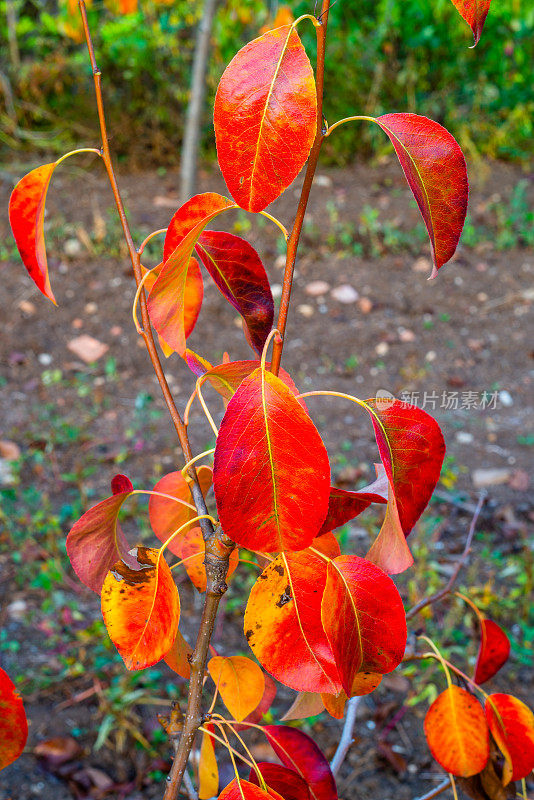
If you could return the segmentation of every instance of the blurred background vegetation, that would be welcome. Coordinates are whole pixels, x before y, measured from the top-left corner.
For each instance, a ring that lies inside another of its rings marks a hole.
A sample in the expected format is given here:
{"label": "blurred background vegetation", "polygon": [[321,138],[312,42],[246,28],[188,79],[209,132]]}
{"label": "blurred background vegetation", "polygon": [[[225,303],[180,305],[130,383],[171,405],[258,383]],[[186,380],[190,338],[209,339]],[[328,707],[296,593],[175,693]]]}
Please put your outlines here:
{"label": "blurred background vegetation", "polygon": [[[534,4],[513,0],[493,2],[480,45],[470,50],[471,33],[449,0],[339,0],[333,4],[327,62],[326,107],[329,121],[355,113],[379,114],[391,111],[409,111],[427,115],[447,126],[459,140],[469,158],[481,155],[525,162],[534,148],[534,93],[532,75],[534,60]],[[179,158],[197,26],[202,13],[202,0],[91,0],[89,12],[100,64],[105,74],[105,90],[113,149],[131,167],[176,164]],[[62,152],[68,147],[94,142],[96,129],[91,77],[75,0],[0,0],[0,32],[2,53],[0,75],[0,156],[8,152]],[[262,27],[285,22],[289,10],[271,0],[220,0],[214,25],[207,86],[211,102],[223,68],[243,43],[257,35]],[[327,144],[326,155],[332,164],[344,164],[356,153],[387,145],[379,131],[356,125],[343,127]],[[202,143],[204,157],[215,156],[209,106],[204,117]],[[313,59],[314,32],[305,22],[301,33]],[[315,10],[310,0],[303,0],[290,8],[295,16]]]}

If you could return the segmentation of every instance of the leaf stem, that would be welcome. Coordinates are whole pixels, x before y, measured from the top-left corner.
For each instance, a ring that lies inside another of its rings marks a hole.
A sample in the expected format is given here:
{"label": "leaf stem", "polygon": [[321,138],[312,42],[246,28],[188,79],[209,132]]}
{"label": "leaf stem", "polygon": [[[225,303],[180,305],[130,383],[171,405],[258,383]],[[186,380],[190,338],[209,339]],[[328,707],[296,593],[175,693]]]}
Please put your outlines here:
{"label": "leaf stem", "polygon": [[348,122],[355,121],[367,121],[376,122],[375,118],[369,116],[359,115],[355,115],[340,120],[335,123],[331,126],[329,126],[325,134],[325,138],[329,136],[336,128]]}
{"label": "leaf stem", "polygon": [[316,87],[317,109],[316,135],[310,153],[295,219],[287,244],[286,261],[278,320],[276,326],[280,333],[280,338],[274,341],[271,370],[274,375],[278,375],[283,349],[292,288],[293,276],[299,242],[313,180],[325,134],[323,116],[324,75],[325,69],[326,40],[329,10],[331,0],[322,0],[321,13],[314,23],[316,31],[317,43]]}
{"label": "leaf stem", "polygon": [[150,241],[156,236],[160,234],[164,234],[167,232],[167,228],[163,228],[154,231],[147,236],[137,250],[139,256],[141,256],[145,248]]}

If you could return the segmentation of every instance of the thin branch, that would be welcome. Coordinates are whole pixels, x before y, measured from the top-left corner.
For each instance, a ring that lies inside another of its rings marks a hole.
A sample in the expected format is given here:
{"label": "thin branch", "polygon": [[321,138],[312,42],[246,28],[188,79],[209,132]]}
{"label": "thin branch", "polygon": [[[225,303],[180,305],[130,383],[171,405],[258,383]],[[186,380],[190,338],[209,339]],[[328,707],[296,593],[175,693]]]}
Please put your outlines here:
{"label": "thin branch", "polygon": [[478,519],[487,496],[487,492],[481,492],[469,529],[464,550],[456,566],[445,587],[429,597],[424,598],[412,607],[406,614],[406,619],[410,620],[424,609],[424,608],[437,602],[451,592],[453,587],[462,568],[466,563],[470,555],[472,543]]}
{"label": "thin branch", "polygon": [[317,118],[315,139],[311,149],[295,219],[287,244],[286,264],[285,268],[278,320],[276,327],[280,333],[280,338],[275,340],[273,347],[271,371],[274,375],[278,375],[283,347],[291,294],[294,268],[297,254],[298,246],[314,176],[325,135],[323,119],[323,105],[326,38],[330,4],[329,0],[322,0],[321,14],[318,19],[320,24],[316,25],[317,45],[316,89],[317,103]]}
{"label": "thin branch", "polygon": [[451,786],[451,780],[449,776],[446,779],[433,789],[427,793],[415,799],[416,800],[431,800],[443,792]]}
{"label": "thin branch", "polygon": [[330,763],[331,770],[334,776],[337,775],[353,742],[353,735],[357,711],[362,698],[358,695],[349,699],[347,703],[346,712],[342,733],[337,749]]}

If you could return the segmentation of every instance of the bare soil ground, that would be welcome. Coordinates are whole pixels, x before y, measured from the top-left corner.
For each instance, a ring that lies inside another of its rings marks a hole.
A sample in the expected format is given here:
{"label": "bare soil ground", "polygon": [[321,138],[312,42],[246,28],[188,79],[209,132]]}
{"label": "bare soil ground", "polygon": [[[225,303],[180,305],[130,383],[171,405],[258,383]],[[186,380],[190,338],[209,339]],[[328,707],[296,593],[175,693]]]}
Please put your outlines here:
{"label": "bare soil ground", "polygon": [[[133,277],[110,223],[111,194],[97,164],[88,175],[67,164],[53,179],[48,201],[51,279],[58,301],[57,309],[40,296],[11,250],[6,214],[0,221],[0,238],[5,244],[0,361],[1,440],[16,444],[22,455],[20,478],[13,490],[19,510],[15,526],[0,532],[1,665],[14,677],[21,676],[31,725],[28,753],[0,775],[0,799],[93,797],[150,798],[162,795],[158,780],[165,768],[166,746],[157,739],[150,754],[124,732],[94,752],[95,731],[111,708],[109,691],[118,669],[106,672],[112,650],[94,656],[95,635],[82,633],[99,615],[98,600],[79,584],[64,559],[63,542],[81,500],[82,510],[108,495],[111,476],[124,471],[139,486],[152,487],[157,477],[183,463],[145,353],[132,325]],[[382,390],[409,397],[437,417],[446,438],[449,458],[437,499],[412,537],[423,567],[400,582],[408,603],[445,580],[460,552],[478,491],[485,483],[489,494],[474,555],[462,582],[493,603],[494,615],[512,630],[516,646],[507,674],[495,684],[532,702],[532,606],[532,524],[534,517],[529,475],[532,459],[534,325],[532,319],[534,254],[521,246],[498,252],[490,236],[472,249],[461,245],[454,260],[431,282],[427,242],[408,235],[419,219],[398,167],[392,160],[374,168],[360,165],[321,173],[314,188],[297,271],[283,364],[303,390],[330,388],[367,398]],[[427,700],[408,708],[423,687],[399,673],[361,704],[355,743],[339,778],[340,797],[410,800],[442,779],[421,735]],[[377,453],[367,419],[343,401],[317,397],[309,408],[332,456],[333,476],[347,489],[369,481]],[[122,175],[123,196],[135,229],[144,233],[166,226],[176,207],[177,173]],[[216,364],[227,350],[233,359],[252,357],[232,310],[206,280],[204,306],[190,346]],[[505,206],[522,175],[515,168],[493,163],[472,177],[471,207],[474,225],[487,224],[487,199],[498,196]],[[248,238],[261,254],[276,292],[282,278],[278,230],[242,214],[223,224]],[[239,623],[252,574],[235,582],[216,634],[220,651],[246,650]],[[38,741],[64,735],[75,736],[83,751],[62,769],[47,769],[30,752]],[[193,388],[193,378],[179,357],[173,355],[164,365],[179,405],[183,407]],[[69,342],[85,333],[109,347],[96,364],[87,365],[68,349]],[[339,736],[340,722],[323,718],[313,723],[313,735],[331,756]],[[427,621],[440,634],[465,624],[463,614],[445,607]],[[205,449],[211,437],[200,411],[194,412],[190,428],[195,452]],[[132,704],[144,736],[153,737],[157,706]],[[183,585],[184,631],[192,633],[199,600]],[[298,183],[270,209],[289,227]],[[364,553],[373,519],[353,525],[350,548]],[[389,220],[406,236],[391,249],[384,241],[384,225]],[[202,175],[201,190],[225,191],[221,177],[209,171]],[[445,641],[460,658],[471,645],[453,631]],[[0,479],[9,491],[12,462],[3,450]],[[379,211],[379,227],[361,223],[366,205]],[[4,209],[13,183],[4,172],[0,195]],[[24,516],[21,506],[31,496],[38,498],[36,510]],[[50,577],[55,561],[65,565],[66,579]],[[279,692],[276,713],[291,702],[291,692]],[[87,765],[102,771],[99,794]],[[73,675],[69,658],[84,665],[86,674]],[[10,167],[15,181],[28,167]],[[173,675],[164,667],[162,683],[172,683]],[[144,695],[167,696],[149,685]],[[208,398],[211,408],[218,409],[217,397]],[[50,517],[38,518],[39,504]],[[317,280],[328,284],[317,294]],[[257,755],[268,759],[257,742]],[[430,679],[441,687],[437,672]]]}

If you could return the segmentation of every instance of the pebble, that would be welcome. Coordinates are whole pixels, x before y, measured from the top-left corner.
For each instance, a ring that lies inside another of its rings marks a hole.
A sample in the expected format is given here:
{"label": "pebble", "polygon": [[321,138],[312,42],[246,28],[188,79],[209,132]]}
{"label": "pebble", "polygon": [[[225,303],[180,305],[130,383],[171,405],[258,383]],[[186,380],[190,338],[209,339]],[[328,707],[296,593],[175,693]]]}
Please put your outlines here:
{"label": "pebble", "polygon": [[472,480],[475,488],[482,488],[499,485],[507,483],[511,475],[511,470],[504,468],[491,468],[489,469],[477,469],[472,472]]}
{"label": "pebble", "polygon": [[19,620],[23,618],[27,610],[27,604],[24,600],[20,599],[14,601],[7,606],[7,612],[10,617],[15,620]]}
{"label": "pebble", "polygon": [[110,334],[113,336],[119,336],[121,335],[123,331],[122,327],[117,325],[113,325],[110,330]]}
{"label": "pebble", "polygon": [[344,284],[334,288],[331,292],[331,296],[336,300],[344,304],[351,304],[357,301],[359,297],[358,293],[352,286],[347,284]]}
{"label": "pebble", "polygon": [[425,257],[421,257],[416,260],[412,266],[412,270],[416,272],[425,273],[430,272],[432,268],[431,261]]}
{"label": "pebble", "polygon": [[94,302],[89,302],[84,306],[84,311],[88,314],[94,314],[97,312],[98,308],[97,304]]}
{"label": "pebble", "polygon": [[7,440],[0,440],[0,457],[7,461],[15,461],[20,457],[21,453],[20,447],[14,442]]}
{"label": "pebble", "polygon": [[463,431],[457,432],[455,437],[458,442],[462,444],[471,444],[474,440],[474,436],[470,433]]}
{"label": "pebble", "polygon": [[79,318],[74,318],[71,324],[71,326],[75,329],[81,329],[83,326],[83,320]]}
{"label": "pebble", "polygon": [[399,328],[398,331],[399,338],[401,342],[407,343],[415,341],[415,333],[411,330],[403,328]]}
{"label": "pebble", "polygon": [[53,359],[53,358],[50,354],[46,353],[40,353],[37,358],[39,363],[44,366],[48,366],[52,363]]}
{"label": "pebble", "polygon": [[505,407],[509,407],[513,406],[514,402],[512,397],[510,393],[506,390],[501,390],[498,395],[500,403]]}
{"label": "pebble", "polygon": [[102,357],[108,351],[109,346],[86,334],[84,334],[69,341],[67,345],[68,349],[72,352],[86,363],[91,363]]}
{"label": "pebble", "polygon": [[302,315],[307,318],[309,318],[313,316],[314,312],[314,308],[311,306],[306,304],[302,304],[297,307],[297,311]]}
{"label": "pebble", "polygon": [[313,184],[320,187],[329,188],[332,186],[332,179],[328,176],[319,174],[314,176]]}
{"label": "pebble", "polygon": [[425,356],[425,360],[429,362],[434,362],[437,357],[437,355],[435,351],[429,351]]}
{"label": "pebble", "polygon": [[19,310],[28,315],[33,315],[36,311],[36,306],[31,302],[26,300],[22,300],[18,306]]}
{"label": "pebble", "polygon": [[380,356],[384,356],[388,353],[390,348],[388,343],[386,342],[380,342],[375,348],[375,353]]}
{"label": "pebble", "polygon": [[363,314],[367,314],[373,309],[373,304],[371,300],[367,297],[362,297],[359,301],[358,305],[359,305],[360,310]]}
{"label": "pebble", "polygon": [[317,280],[310,283],[306,286],[305,291],[309,296],[314,297],[319,297],[325,295],[330,289],[330,285],[326,282],[321,280]]}
{"label": "pebble", "polygon": [[66,255],[72,257],[80,255],[82,250],[82,246],[79,240],[74,238],[66,240],[64,244],[64,251]]}

